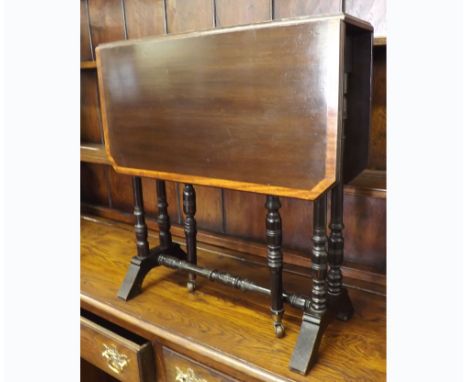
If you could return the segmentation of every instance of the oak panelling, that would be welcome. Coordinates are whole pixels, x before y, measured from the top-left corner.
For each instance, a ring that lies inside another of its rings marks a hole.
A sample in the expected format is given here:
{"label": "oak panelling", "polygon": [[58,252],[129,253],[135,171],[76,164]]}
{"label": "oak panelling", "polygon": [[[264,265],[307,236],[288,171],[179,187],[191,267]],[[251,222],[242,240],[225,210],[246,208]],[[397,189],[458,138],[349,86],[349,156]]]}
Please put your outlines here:
{"label": "oak panelling", "polygon": [[313,202],[287,198],[281,198],[282,207],[280,211],[282,215],[283,233],[283,247],[302,252],[300,253],[309,258],[310,258],[312,246],[313,210]]}
{"label": "oak panelling", "polygon": [[[109,168],[109,180],[111,203],[111,207],[130,214],[133,213],[133,198],[132,177],[127,175],[123,175],[115,172],[112,168]],[[144,206],[148,213],[151,213],[150,209],[151,205],[145,201]]]}
{"label": "oak panelling", "polygon": [[81,89],[80,132],[81,142],[92,143],[102,143],[102,139],[98,101],[98,93],[96,73],[95,71],[81,71]]}
{"label": "oak panelling", "polygon": [[386,0],[345,0],[345,12],[352,15],[369,22],[373,25],[374,29],[374,37],[381,37],[386,36],[387,32],[386,19]]}
{"label": "oak panelling", "polygon": [[89,14],[91,31],[91,35],[93,50],[101,43],[126,39],[122,0],[88,0]]}
{"label": "oak panelling", "polygon": [[272,11],[271,6],[271,0],[240,0],[236,1],[228,0],[216,0],[216,26],[230,26],[256,23],[264,21],[271,20]]}
{"label": "oak panelling", "polygon": [[88,5],[87,0],[81,0],[80,3],[80,60],[83,61],[94,60],[91,44],[90,31],[89,27],[88,10]]}
{"label": "oak panelling", "polygon": [[386,47],[384,46],[374,48],[373,82],[373,91],[372,120],[370,146],[369,168],[376,170],[386,170]]}
{"label": "oak panelling", "polygon": [[344,221],[345,253],[344,260],[346,264],[384,274],[386,273],[386,199],[369,197],[355,194],[356,195],[345,195],[344,202]]}
{"label": "oak panelling", "polygon": [[125,0],[124,4],[125,8],[125,15],[127,30],[127,35],[129,39],[155,35],[166,34],[165,15],[165,5],[164,0]]}
{"label": "oak panelling", "polygon": [[[259,194],[224,189],[225,228],[226,234],[246,239],[265,242],[265,222],[266,210],[264,207],[266,196]],[[282,210],[279,211],[282,215]]]}
{"label": "oak panelling", "polygon": [[274,18],[277,19],[301,16],[316,15],[337,13],[341,11],[341,4],[342,0],[273,0],[274,8]]}
{"label": "oak panelling", "polygon": [[108,166],[88,163],[81,163],[81,180],[80,184],[81,188],[81,202],[103,206],[109,206],[109,198],[107,172],[111,169]]}
{"label": "oak panelling", "polygon": [[[223,229],[223,219],[222,198],[221,189],[217,188],[200,186],[194,186],[196,194],[196,211],[195,218],[197,222],[197,228],[203,230],[214,232],[222,233]],[[184,184],[178,184],[179,190],[179,200],[182,217],[182,225],[186,216],[183,213],[183,196]]]}
{"label": "oak panelling", "polygon": [[200,31],[210,29],[214,27],[214,11],[213,0],[166,0],[167,26],[167,33],[178,33],[192,31]]}

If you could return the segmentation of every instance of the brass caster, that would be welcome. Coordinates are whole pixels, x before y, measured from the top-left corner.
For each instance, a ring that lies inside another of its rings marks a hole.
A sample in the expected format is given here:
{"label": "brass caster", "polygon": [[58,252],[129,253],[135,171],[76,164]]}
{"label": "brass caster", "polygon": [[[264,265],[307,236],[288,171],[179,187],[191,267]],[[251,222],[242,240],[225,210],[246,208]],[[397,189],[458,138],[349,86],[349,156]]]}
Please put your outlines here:
{"label": "brass caster", "polygon": [[195,281],[190,280],[190,281],[187,282],[187,288],[189,292],[194,292],[195,290]]}
{"label": "brass caster", "polygon": [[275,323],[274,326],[276,338],[280,338],[284,337],[285,331],[285,329],[282,323]]}

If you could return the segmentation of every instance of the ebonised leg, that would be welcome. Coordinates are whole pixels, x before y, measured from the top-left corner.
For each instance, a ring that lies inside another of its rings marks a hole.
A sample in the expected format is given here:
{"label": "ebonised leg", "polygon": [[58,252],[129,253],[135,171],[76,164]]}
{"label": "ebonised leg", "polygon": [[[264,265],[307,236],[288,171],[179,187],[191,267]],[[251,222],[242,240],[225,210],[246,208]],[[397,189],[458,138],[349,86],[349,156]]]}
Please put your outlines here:
{"label": "ebonised leg", "polygon": [[268,196],[264,207],[267,209],[266,222],[267,259],[271,274],[270,278],[271,290],[271,310],[274,322],[275,334],[279,338],[284,336],[284,327],[282,323],[282,318],[284,312],[282,294],[283,294],[282,277],[283,258],[282,253],[282,224],[279,212],[281,205],[279,198],[276,196]]}
{"label": "ebonised leg", "polygon": [[330,305],[336,313],[336,317],[341,320],[347,320],[352,317],[354,310],[346,288],[342,286],[342,277],[341,266],[343,262],[344,252],[344,238],[342,232],[344,228],[343,219],[343,186],[340,181],[331,191],[331,221],[329,227],[331,231],[328,243],[328,260],[330,267],[328,274],[328,294]]}
{"label": "ebonised leg", "polygon": [[167,208],[168,206],[166,194],[166,188],[165,181],[160,180],[156,180],[157,198],[158,213],[157,218],[158,227],[159,227],[160,250],[166,253],[181,259],[186,259],[186,255],[182,250],[179,245],[172,241],[172,236],[170,230],[171,226]]}
{"label": "ebonised leg", "polygon": [[326,230],[326,195],[323,195],[314,202],[314,217],[312,259],[312,289],[311,298],[312,302],[308,308],[304,313],[301,327],[299,335],[291,360],[289,368],[302,374],[306,374],[310,367],[316,362],[318,354],[319,347],[323,333],[328,323],[327,302],[327,256],[326,245],[327,241]]}
{"label": "ebonised leg", "polygon": [[148,234],[147,227],[145,221],[145,216],[143,199],[141,177],[133,177],[134,214],[136,222],[134,227],[136,236],[137,256],[133,257],[123,283],[118,293],[118,297],[127,300],[137,295],[141,290],[141,285],[144,277],[149,270],[147,262],[150,252],[147,238]]}
{"label": "ebonised leg", "polygon": [[136,221],[135,229],[137,248],[137,256],[133,257],[124,280],[118,293],[118,297],[125,300],[131,299],[140,293],[143,280],[147,273],[153,268],[159,265],[158,260],[159,253],[168,254],[184,260],[186,256],[178,244],[172,242],[170,230],[170,221],[167,212],[167,205],[165,187],[164,181],[157,181],[158,201],[158,206],[159,210],[157,219],[160,231],[160,246],[150,250],[147,238],[148,232],[145,220],[145,216],[142,189],[141,177],[133,177],[134,213]]}
{"label": "ebonised leg", "polygon": [[[184,229],[186,239],[187,253],[187,261],[193,264],[197,265],[196,238],[197,230],[195,217],[196,209],[196,196],[194,188],[191,184],[186,184],[183,193],[183,207],[185,215],[186,215]],[[190,292],[194,291],[196,286],[196,275],[192,273],[189,273],[188,278],[187,287]]]}

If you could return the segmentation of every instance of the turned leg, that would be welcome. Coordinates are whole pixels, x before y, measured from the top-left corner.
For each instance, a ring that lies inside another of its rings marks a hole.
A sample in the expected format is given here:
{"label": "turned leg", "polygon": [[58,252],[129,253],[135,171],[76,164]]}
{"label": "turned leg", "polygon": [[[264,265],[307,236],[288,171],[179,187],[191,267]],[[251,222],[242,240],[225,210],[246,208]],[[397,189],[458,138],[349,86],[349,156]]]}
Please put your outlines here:
{"label": "turned leg", "polygon": [[145,215],[142,190],[142,183],[140,177],[133,177],[134,214],[136,222],[134,228],[136,237],[137,255],[132,260],[123,283],[117,296],[125,300],[129,299],[140,293],[142,281],[144,277],[149,270],[148,257],[150,253],[148,239],[148,232],[145,220]]}
{"label": "turned leg", "polygon": [[[191,184],[186,184],[184,189],[183,196],[183,207],[185,215],[186,215],[184,229],[186,239],[187,253],[187,261],[193,264],[197,265],[196,240],[196,236],[197,232],[195,216],[196,210],[196,196],[194,188]],[[196,286],[195,279],[195,274],[189,273],[188,278],[187,287],[190,292],[194,291]]]}
{"label": "turned leg", "polygon": [[327,253],[326,246],[327,242],[326,229],[326,195],[323,195],[314,202],[313,236],[312,240],[313,244],[312,249],[312,287],[311,298],[312,302],[308,308],[304,313],[301,327],[298,339],[289,365],[291,369],[305,375],[310,367],[316,362],[321,338],[328,322],[327,303]]}
{"label": "turned leg", "polygon": [[330,304],[335,311],[338,319],[343,320],[347,320],[351,318],[353,314],[353,307],[346,288],[342,286],[342,277],[341,266],[343,262],[344,252],[344,238],[342,232],[344,228],[343,219],[343,186],[340,181],[331,191],[331,221],[329,226],[330,230],[330,234],[328,244],[328,260],[330,267],[328,274],[328,293]]}
{"label": "turned leg", "polygon": [[268,196],[264,207],[267,209],[266,222],[267,259],[271,274],[270,278],[271,292],[271,310],[274,322],[275,333],[278,338],[283,337],[284,333],[284,327],[282,323],[282,319],[284,311],[282,295],[283,291],[282,282],[282,272],[283,262],[281,244],[282,246],[282,225],[279,210],[281,206],[280,199],[276,196]]}
{"label": "turned leg", "polygon": [[133,177],[133,185],[134,207],[134,214],[136,222],[134,228],[136,237],[136,241],[137,249],[138,256],[143,258],[148,256],[149,252],[148,233],[147,226],[145,220],[145,215],[143,199],[141,177]]}
{"label": "turned leg", "polygon": [[165,182],[161,180],[156,180],[157,197],[157,201],[158,211],[157,220],[159,231],[160,247],[163,249],[167,249],[171,246],[172,242],[172,236],[170,230],[170,220],[167,209],[168,205],[166,195],[166,191]]}

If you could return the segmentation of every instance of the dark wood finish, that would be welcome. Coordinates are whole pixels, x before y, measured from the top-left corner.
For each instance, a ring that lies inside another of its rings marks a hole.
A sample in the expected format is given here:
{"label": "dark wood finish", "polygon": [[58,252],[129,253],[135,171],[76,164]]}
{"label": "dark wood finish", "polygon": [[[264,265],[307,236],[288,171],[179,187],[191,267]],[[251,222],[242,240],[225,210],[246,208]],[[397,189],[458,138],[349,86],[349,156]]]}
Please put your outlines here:
{"label": "dark wood finish", "polygon": [[89,27],[88,16],[88,4],[87,0],[80,0],[80,57],[81,61],[86,61],[94,59],[92,50],[91,45],[91,40]]}
{"label": "dark wood finish", "polygon": [[100,120],[100,113],[98,103],[98,93],[96,72],[91,72],[87,71],[81,73],[81,107],[80,122],[81,142],[92,143],[102,143]]}
{"label": "dark wood finish", "polygon": [[[288,371],[289,358],[300,329],[302,311],[288,308],[283,318],[288,334],[281,340],[275,339],[271,332],[271,322],[266,310],[271,297],[247,293],[241,294],[220,284],[215,285],[204,279],[199,279],[200,287],[192,295],[185,291],[186,275],[164,267],[159,267],[148,274],[143,285],[145,293],[128,303],[116,298],[115,294],[124,275],[134,247],[132,227],[108,221],[102,222],[82,220],[81,261],[81,302],[83,307],[149,340],[154,344],[158,343],[196,361],[241,381],[336,381],[341,380],[384,381],[386,372],[385,359],[385,297],[365,292],[366,287],[348,290],[356,308],[356,316],[347,323],[332,321],[322,341],[324,351],[311,373],[306,377]],[[223,269],[235,274],[242,274],[260,285],[268,285],[269,276],[265,264],[240,259],[232,255],[223,255],[224,249],[206,251],[199,248],[198,261],[200,265],[214,269]],[[286,289],[306,294],[310,293],[310,277],[291,272],[285,269],[283,281]],[[158,235],[150,231],[150,241],[157,241]],[[159,348],[154,346],[156,354]]]}
{"label": "dark wood finish", "polygon": [[109,206],[108,175],[109,167],[102,165],[87,163],[81,163],[80,180],[81,200],[87,203],[102,206]]}
{"label": "dark wood finish", "polygon": [[386,98],[386,46],[382,47],[374,48],[373,82],[372,123],[369,158],[369,168],[375,170],[386,170]]}
{"label": "dark wood finish", "polygon": [[165,0],[166,4],[167,24],[167,33],[179,33],[193,31],[200,31],[210,29],[214,27],[214,4],[213,0]]}
{"label": "dark wood finish", "polygon": [[[361,174],[349,185],[345,185],[346,265],[343,270],[345,276],[374,282],[371,289],[380,290],[385,284],[385,261],[385,199],[386,193],[381,186],[385,184],[385,172],[365,172]],[[203,243],[220,245],[231,250],[237,250],[265,257],[263,211],[264,196],[238,192],[239,196],[231,197],[236,191],[224,190],[225,203],[224,208],[225,222],[222,218],[221,192],[207,192],[204,196],[201,187],[196,187],[199,209],[197,216],[199,228],[198,240]],[[82,209],[120,221],[132,222],[131,208],[132,202],[131,189],[118,189],[124,182],[115,183],[113,176],[109,183],[106,176],[101,179],[101,175],[110,171],[93,171],[92,177],[86,164],[86,174],[82,174]],[[309,268],[309,259],[303,255],[309,246],[309,230],[306,223],[312,219],[311,204],[303,201],[283,198],[282,202],[284,262]],[[381,70],[385,65],[385,47],[376,47],[374,51],[374,71],[372,126],[369,164],[370,168],[385,170],[385,98],[378,99],[379,94],[386,94],[378,89],[384,84],[379,73],[385,74],[385,70]],[[132,29],[130,17],[135,19],[134,23],[141,30],[156,26],[154,22],[154,12],[132,12],[124,1],[128,33],[131,38]],[[174,182],[166,182],[169,213],[173,224],[182,224],[181,216],[181,203],[176,198],[177,194]],[[155,196],[154,181],[143,178],[143,190],[149,219],[146,224],[154,228],[157,223],[151,218],[156,205],[152,200]],[[280,17],[305,16],[309,6],[313,7],[320,3],[327,6],[333,2],[281,0],[274,0],[277,9],[282,3],[296,3],[296,14],[291,13]],[[247,14],[237,9],[233,9],[241,25],[247,23],[241,17],[252,17],[251,13]],[[181,32],[185,29],[183,22],[191,23],[201,18],[195,9],[195,16],[182,19]],[[217,235],[223,231],[223,227],[231,227],[234,237]],[[373,45],[386,44],[386,37],[375,37]],[[80,67],[94,70],[95,62],[83,62]],[[184,236],[182,227],[173,227],[174,234]],[[89,25],[87,15],[82,13],[81,25]],[[112,210],[107,207],[112,196],[117,198]],[[82,160],[93,162],[93,156],[82,155]],[[107,186],[116,191],[108,197]],[[92,201],[100,198],[104,200],[104,204]],[[207,3],[208,8],[212,13],[212,6]],[[158,0],[152,3],[157,7]],[[380,108],[379,114],[374,112]],[[279,19],[277,10],[275,16]]]}
{"label": "dark wood finish", "polygon": [[[313,199],[335,182],[340,158],[338,151],[339,115],[340,25],[343,18],[339,16],[333,18],[266,24],[232,30],[228,33],[209,32],[141,41],[137,43],[120,43],[101,46],[98,50],[98,62],[107,151],[115,169],[122,173],[155,177],[171,180],[308,199]],[[131,84],[108,75],[122,67],[132,67],[136,77]],[[363,161],[354,158],[357,167],[350,166],[350,176],[359,171]],[[280,57],[271,53],[280,47],[284,50]],[[171,148],[178,145],[181,152],[174,156]],[[351,134],[353,146],[362,143],[355,141],[356,134]],[[325,42],[335,49],[321,49]],[[145,49],[145,56],[135,54],[140,49]],[[205,50],[204,56],[189,53]],[[287,136],[282,132],[285,125],[289,126]],[[310,37],[306,39],[296,39],[300,34]],[[205,75],[211,81],[199,82]],[[310,73],[310,66],[317,66],[317,70]],[[324,92],[320,97],[315,94],[316,90]],[[133,97],[128,97],[130,85]],[[297,41],[286,45],[285,41]],[[367,33],[369,42],[372,34]]]}
{"label": "dark wood finish", "polygon": [[267,209],[266,222],[267,261],[270,272],[271,306],[271,311],[273,318],[274,327],[276,336],[280,338],[284,336],[284,327],[282,323],[282,319],[284,312],[282,295],[283,291],[282,274],[283,270],[282,241],[282,232],[281,217],[279,211],[281,204],[278,197],[269,195],[266,200],[265,207]]}
{"label": "dark wood finish", "polygon": [[335,14],[342,11],[341,6],[342,0],[274,0],[274,13],[275,19],[290,18],[290,17],[305,16],[328,14]]}
{"label": "dark wood finish", "polygon": [[[184,188],[183,197],[183,206],[185,217],[184,231],[186,240],[187,254],[187,260],[192,264],[197,265],[197,251],[196,244],[197,226],[195,218],[196,208],[196,196],[194,188],[191,184],[186,184]],[[189,291],[194,292],[196,285],[196,275],[193,273],[189,273],[188,278],[187,287]]]}
{"label": "dark wood finish", "polygon": [[158,179],[156,182],[158,211],[157,220],[159,231],[159,237],[160,245],[162,249],[166,249],[170,247],[172,243],[172,236],[170,230],[171,226],[167,208],[168,207],[165,182]]}
{"label": "dark wood finish", "polygon": [[126,38],[125,25],[124,21],[123,6],[122,0],[88,0],[89,17],[92,43],[94,51],[99,44],[112,41],[122,40]]}
{"label": "dark wood finish", "polygon": [[352,317],[354,310],[346,288],[343,287],[341,267],[343,263],[344,256],[343,217],[343,186],[340,182],[331,190],[331,209],[330,234],[328,240],[328,259],[329,269],[327,274],[328,294],[329,305],[334,307],[337,318],[346,321]]}
{"label": "dark wood finish", "polygon": [[216,5],[216,26],[230,26],[256,23],[264,21],[271,20],[272,12],[272,7],[271,0],[239,0],[234,2],[230,0],[214,0]]}
{"label": "dark wood finish", "polygon": [[323,334],[329,321],[329,312],[327,309],[327,250],[326,246],[327,242],[326,227],[327,203],[326,194],[319,198],[314,202],[312,262],[312,286],[311,297],[312,303],[310,309],[304,312],[300,331],[289,366],[292,370],[304,375],[308,372],[311,367],[317,362],[319,349]]}
{"label": "dark wood finish", "polygon": [[369,22],[373,25],[374,29],[374,35],[379,37],[383,37],[387,35],[386,16],[386,4],[387,0],[345,0],[345,12],[352,15]]}
{"label": "dark wood finish", "polygon": [[344,73],[343,90],[344,100],[343,113],[344,135],[343,139],[342,182],[348,183],[361,173],[368,166],[368,160],[371,114],[371,78],[370,74],[372,71],[372,35],[353,25],[346,24],[346,36],[347,42],[344,54]]}
{"label": "dark wood finish", "polygon": [[[243,258],[253,258],[252,262],[264,261],[265,255],[265,244],[256,242],[200,230],[197,234],[197,240],[200,246],[204,248],[210,248],[215,245],[217,249],[222,247],[224,252],[231,253],[235,256],[239,253],[242,253]],[[386,279],[385,274],[372,271],[372,267],[367,266],[364,269],[352,263],[348,263],[341,268],[344,277],[352,281],[352,285],[359,287],[364,283],[369,290],[376,293],[385,293],[386,283]],[[86,204],[82,204],[82,213],[92,220],[101,217],[128,224],[133,224],[133,216],[113,209]],[[306,257],[302,251],[295,251],[288,248],[283,250],[284,266],[293,267],[295,272],[307,275],[310,271],[311,262],[310,257]],[[177,226],[173,226],[172,231],[177,243],[184,244],[185,238],[183,227]],[[149,228],[157,232],[157,223],[150,220],[147,223]],[[377,252],[374,260],[380,267],[380,259]],[[347,257],[349,257],[349,242],[347,242]],[[349,231],[349,226],[344,232]],[[358,253],[356,258],[359,260]]]}
{"label": "dark wood finish", "polygon": [[148,233],[146,224],[145,219],[145,213],[144,209],[142,187],[141,178],[137,177],[133,177],[134,213],[136,223],[134,227],[135,229],[137,252],[138,256],[142,258],[148,256],[149,252],[149,245],[147,237]]}
{"label": "dark wood finish", "polygon": [[327,274],[327,269],[328,265],[327,260],[327,252],[326,245],[327,241],[326,228],[326,213],[327,203],[326,194],[314,202],[314,206],[312,248],[312,300],[313,302],[312,307],[314,311],[322,313],[326,310],[327,302],[327,290],[326,286]]}
{"label": "dark wood finish", "polygon": [[[213,232],[222,233],[223,231],[222,224],[223,226],[223,209],[222,205],[223,201],[222,190],[218,188],[199,186],[193,186],[197,196],[197,226],[198,228]],[[178,188],[179,200],[180,207],[183,205],[183,184],[176,184]]]}
{"label": "dark wood finish", "polygon": [[161,35],[166,33],[165,8],[165,0],[124,0],[125,16],[127,31],[127,36],[129,39],[138,38],[149,36]]}
{"label": "dark wood finish", "polygon": [[109,374],[120,381],[139,382],[147,382],[154,381],[155,374],[154,363],[154,358],[152,348],[150,342],[136,343],[86,318],[80,317],[81,358]]}
{"label": "dark wood finish", "polygon": [[180,246],[172,242],[172,239],[169,231],[170,227],[167,215],[167,205],[163,188],[159,184],[158,217],[158,225],[160,229],[160,235],[163,239],[162,245],[154,248],[150,251],[149,247],[147,226],[146,225],[142,186],[142,182],[140,177],[133,177],[134,212],[135,220],[135,231],[137,247],[137,255],[132,258],[126,275],[118,293],[118,297],[124,300],[128,300],[138,295],[141,291],[143,281],[149,271],[159,265],[158,256],[163,252],[178,258],[185,258],[185,253],[181,251]]}

